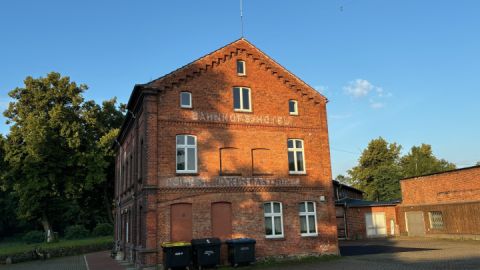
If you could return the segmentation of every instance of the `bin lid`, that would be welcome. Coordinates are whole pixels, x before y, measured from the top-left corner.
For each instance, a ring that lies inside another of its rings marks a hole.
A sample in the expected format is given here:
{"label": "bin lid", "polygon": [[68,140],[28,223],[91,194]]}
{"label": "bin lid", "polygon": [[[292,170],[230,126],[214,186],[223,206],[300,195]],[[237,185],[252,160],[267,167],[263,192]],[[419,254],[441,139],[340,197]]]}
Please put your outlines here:
{"label": "bin lid", "polygon": [[218,238],[203,238],[199,239],[193,239],[192,238],[191,243],[193,246],[204,245],[220,245],[221,243],[220,239]]}
{"label": "bin lid", "polygon": [[228,244],[255,244],[256,242],[256,240],[251,238],[234,238],[236,239],[232,239],[226,240],[227,245]]}
{"label": "bin lid", "polygon": [[188,242],[164,242],[160,245],[163,247],[176,247],[185,246],[189,246],[192,244]]}

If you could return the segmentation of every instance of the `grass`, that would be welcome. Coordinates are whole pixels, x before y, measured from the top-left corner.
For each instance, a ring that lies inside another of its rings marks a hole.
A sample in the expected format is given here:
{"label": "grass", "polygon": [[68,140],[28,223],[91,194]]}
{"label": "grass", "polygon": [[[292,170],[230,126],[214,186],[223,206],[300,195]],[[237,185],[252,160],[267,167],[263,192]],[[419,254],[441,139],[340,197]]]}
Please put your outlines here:
{"label": "grass", "polygon": [[[325,262],[339,259],[342,257],[335,255],[325,255],[321,256],[309,256],[293,258],[279,259],[269,259],[262,261],[257,262],[251,266],[241,267],[242,270],[257,269],[273,268],[274,267],[299,265],[304,264],[309,264],[319,262]],[[238,268],[234,268],[230,266],[226,266],[224,267],[220,267],[218,268],[224,270],[235,269],[240,269]]]}
{"label": "grass", "polygon": [[113,237],[109,236],[101,237],[71,240],[67,240],[61,239],[58,242],[48,243],[27,244],[19,241],[0,242],[0,256],[22,253],[32,251],[38,248],[42,250],[60,249],[64,249],[95,245],[105,244],[113,242]]}

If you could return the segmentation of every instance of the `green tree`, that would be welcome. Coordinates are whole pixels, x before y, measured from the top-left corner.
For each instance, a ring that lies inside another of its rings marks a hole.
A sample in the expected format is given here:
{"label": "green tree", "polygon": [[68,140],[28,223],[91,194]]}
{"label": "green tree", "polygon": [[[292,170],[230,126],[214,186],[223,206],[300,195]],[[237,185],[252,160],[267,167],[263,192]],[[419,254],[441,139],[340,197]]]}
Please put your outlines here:
{"label": "green tree", "polygon": [[[11,126],[5,149],[6,160],[9,165],[9,176],[5,182],[12,188],[18,198],[18,215],[25,220],[39,220],[45,231],[52,230],[54,223],[80,222],[83,198],[90,197],[104,198],[98,194],[104,194],[113,160],[110,148],[124,115],[115,106],[115,99],[104,102],[103,106],[98,106],[92,101],[85,102],[82,94],[87,90],[87,85],[78,85],[67,77],[63,77],[58,73],[52,72],[44,78],[27,77],[24,82],[25,86],[11,91],[9,95],[13,100],[4,114]],[[89,209],[99,209],[98,205],[89,205]]]}
{"label": "green tree", "polygon": [[371,140],[359,159],[358,165],[348,171],[349,174],[352,179],[352,185],[366,193],[366,199],[373,200],[391,200],[400,198],[400,192],[399,181],[401,177],[401,170],[399,164],[401,146],[394,143],[389,143],[381,137]]}
{"label": "green tree", "polygon": [[455,164],[451,163],[443,159],[436,158],[433,154],[431,145],[426,144],[422,144],[419,146],[413,146],[408,154],[402,157],[400,161],[400,164],[402,168],[403,176],[405,178],[418,176],[428,174],[451,170],[456,168]]}

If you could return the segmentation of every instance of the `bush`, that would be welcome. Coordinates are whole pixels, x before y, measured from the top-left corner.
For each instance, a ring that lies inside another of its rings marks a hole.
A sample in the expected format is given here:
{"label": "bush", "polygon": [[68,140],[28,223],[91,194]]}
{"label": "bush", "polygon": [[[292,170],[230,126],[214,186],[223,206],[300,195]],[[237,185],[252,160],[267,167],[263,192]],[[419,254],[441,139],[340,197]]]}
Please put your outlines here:
{"label": "bush", "polygon": [[66,228],[65,233],[65,238],[68,239],[78,239],[87,238],[89,235],[89,231],[82,225],[74,225]]}
{"label": "bush", "polygon": [[22,240],[28,244],[33,243],[41,243],[45,241],[45,233],[41,231],[31,231],[27,233],[22,237]]}
{"label": "bush", "polygon": [[93,235],[96,236],[109,236],[113,235],[113,225],[109,223],[100,223],[98,224],[97,224],[93,231]]}

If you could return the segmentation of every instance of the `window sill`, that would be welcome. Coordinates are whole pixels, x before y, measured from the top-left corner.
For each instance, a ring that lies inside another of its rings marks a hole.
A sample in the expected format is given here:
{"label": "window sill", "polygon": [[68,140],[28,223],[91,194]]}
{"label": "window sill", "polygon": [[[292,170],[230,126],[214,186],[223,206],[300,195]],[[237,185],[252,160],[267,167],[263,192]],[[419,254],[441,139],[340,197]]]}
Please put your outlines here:
{"label": "window sill", "polygon": [[265,237],[265,240],[274,241],[284,241],[286,240],[284,236],[280,236],[282,237]]}
{"label": "window sill", "polygon": [[305,176],[308,174],[305,172],[289,172],[289,175],[301,176]]}
{"label": "window sill", "polygon": [[253,111],[251,110],[246,110],[234,109],[234,112],[237,113],[253,113]]}
{"label": "window sill", "polygon": [[289,113],[290,116],[297,116],[300,114],[296,113]]}
{"label": "window sill", "polygon": [[304,238],[314,238],[318,237],[318,233],[316,234],[301,234],[301,237]]}
{"label": "window sill", "polygon": [[192,110],[193,110],[193,107],[180,107],[181,109]]}
{"label": "window sill", "polygon": [[197,176],[200,174],[197,172],[186,172],[184,173],[180,172],[176,172],[176,176]]}

